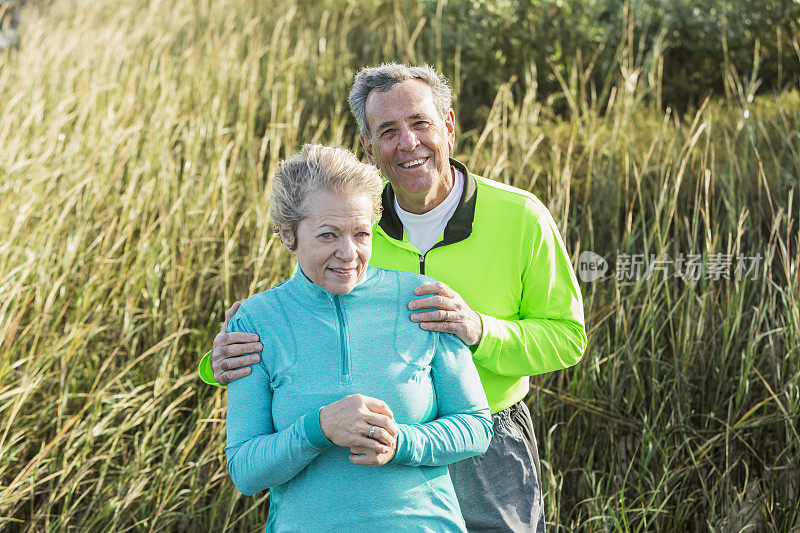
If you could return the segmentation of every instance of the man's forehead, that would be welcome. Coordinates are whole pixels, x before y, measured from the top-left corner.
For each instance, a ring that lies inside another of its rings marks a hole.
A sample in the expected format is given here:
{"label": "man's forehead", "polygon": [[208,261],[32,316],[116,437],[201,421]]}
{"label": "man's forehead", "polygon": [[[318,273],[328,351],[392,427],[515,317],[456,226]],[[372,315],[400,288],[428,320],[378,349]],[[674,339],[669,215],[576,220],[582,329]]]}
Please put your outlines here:
{"label": "man's forehead", "polygon": [[387,91],[382,92],[377,89],[373,89],[366,98],[365,115],[369,125],[373,124],[372,118],[379,117],[381,122],[411,118],[424,113],[428,114],[435,108],[431,88],[425,83],[419,80],[407,80],[397,84]]}

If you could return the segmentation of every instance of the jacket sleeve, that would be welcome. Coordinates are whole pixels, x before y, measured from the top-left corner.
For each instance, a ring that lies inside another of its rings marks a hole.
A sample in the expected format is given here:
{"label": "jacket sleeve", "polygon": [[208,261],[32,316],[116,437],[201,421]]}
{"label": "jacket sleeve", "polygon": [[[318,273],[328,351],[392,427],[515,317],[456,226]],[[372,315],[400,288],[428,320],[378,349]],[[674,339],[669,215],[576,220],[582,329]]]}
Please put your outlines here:
{"label": "jacket sleeve", "polygon": [[486,398],[469,350],[458,338],[450,334],[440,333],[437,339],[437,351],[431,363],[431,375],[438,407],[438,418],[427,423],[417,424],[399,424],[397,449],[392,462],[413,466],[443,466],[485,452],[492,438],[492,421]]}
{"label": "jacket sleeve", "polygon": [[211,385],[225,389],[227,387],[219,384],[214,377],[210,359],[212,351],[210,351],[203,355],[198,366],[198,373],[202,381],[209,385]]}
{"label": "jacket sleeve", "polygon": [[523,255],[522,288],[518,320],[505,320],[482,314],[483,336],[473,354],[474,363],[498,375],[514,377],[530,376],[566,368],[575,364],[581,359],[587,343],[583,311],[583,302],[574,272],[563,242],[550,213],[539,203],[529,209],[529,224],[524,226],[520,248]]}
{"label": "jacket sleeve", "polygon": [[[270,381],[264,361],[253,365],[251,374],[229,384],[227,390],[227,413],[226,420],[227,442],[226,447],[227,467],[232,480],[239,491],[247,496],[276,485],[284,483],[299,473],[323,450],[332,445],[322,432],[319,424],[318,409],[303,415],[291,426],[276,432],[273,426]],[[241,308],[229,323],[229,331],[258,333],[245,313]]]}

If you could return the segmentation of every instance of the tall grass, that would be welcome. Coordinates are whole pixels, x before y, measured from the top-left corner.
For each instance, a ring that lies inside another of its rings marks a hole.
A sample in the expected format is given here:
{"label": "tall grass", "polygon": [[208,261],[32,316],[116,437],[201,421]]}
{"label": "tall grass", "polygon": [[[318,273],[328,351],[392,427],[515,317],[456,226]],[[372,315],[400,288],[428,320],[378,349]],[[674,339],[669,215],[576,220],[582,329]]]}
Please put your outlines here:
{"label": "tall grass", "polygon": [[[267,223],[268,176],[276,162],[310,140],[358,148],[355,126],[344,103],[355,70],[385,59],[445,64],[434,43],[418,42],[421,28],[442,23],[395,1],[354,2],[136,1],[122,3],[102,0],[83,10],[63,1],[26,14],[21,48],[0,55],[0,426],[0,527],[22,531],[255,531],[263,528],[268,496],[241,497],[227,478],[223,459],[225,392],[200,384],[195,370],[199,355],[209,348],[228,304],[271,286],[287,275],[290,258],[275,241]],[[484,128],[459,132],[456,154],[472,171],[537,193],[553,212],[577,267],[579,251],[594,250],[612,264],[605,278],[582,285],[590,343],[583,361],[573,369],[533,378],[530,401],[540,443],[548,518],[554,531],[789,530],[800,527],[800,436],[800,354],[798,180],[800,173],[800,95],[795,86],[782,93],[757,95],[758,73],[725,72],[730,96],[679,116],[659,106],[659,57],[636,57],[632,42],[618,43],[617,64],[603,87],[590,86],[591,58],[559,73],[563,91],[544,99],[532,91],[514,101],[511,84],[499,90]],[[619,280],[614,270],[623,254],[649,254],[675,261],[681,253],[763,256],[759,275],[728,279],[685,279],[661,274]],[[561,118],[549,111],[554,99],[568,101],[569,115]],[[471,102],[457,102],[457,116],[469,113]],[[456,93],[467,82],[449,71]]]}

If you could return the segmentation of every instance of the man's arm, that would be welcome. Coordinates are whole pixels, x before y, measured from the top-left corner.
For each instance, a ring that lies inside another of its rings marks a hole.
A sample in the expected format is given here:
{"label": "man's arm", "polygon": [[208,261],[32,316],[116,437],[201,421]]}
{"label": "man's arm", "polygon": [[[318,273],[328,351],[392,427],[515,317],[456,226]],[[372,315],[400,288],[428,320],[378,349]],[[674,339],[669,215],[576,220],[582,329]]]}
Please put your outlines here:
{"label": "man's arm", "polygon": [[549,212],[543,206],[531,213],[531,222],[526,229],[525,242],[531,243],[526,251],[527,265],[523,273],[523,285],[518,320],[504,320],[481,314],[484,335],[472,354],[475,363],[497,374],[507,376],[526,376],[540,374],[570,367],[580,361],[587,344],[582,299],[576,278],[562,239]]}
{"label": "man's arm", "polygon": [[263,348],[257,333],[228,332],[229,322],[240,306],[241,302],[237,301],[227,312],[220,333],[214,338],[213,349],[202,357],[198,369],[201,379],[207,384],[224,387],[233,381],[250,374],[251,366],[261,361],[259,353]]}
{"label": "man's arm", "polygon": [[416,289],[417,295],[432,294],[437,295],[412,301],[409,306],[412,310],[430,308],[438,310],[412,314],[411,319],[427,329],[454,333],[473,349],[473,359],[475,364],[500,375],[515,377],[535,375],[570,367],[580,360],[587,344],[581,294],[566,250],[550,213],[543,206],[538,209],[532,207],[528,226],[520,229],[525,233],[523,240],[527,246],[524,250],[526,266],[522,274],[523,286],[519,310],[519,319],[506,320],[474,312],[456,292],[441,282],[425,284]]}

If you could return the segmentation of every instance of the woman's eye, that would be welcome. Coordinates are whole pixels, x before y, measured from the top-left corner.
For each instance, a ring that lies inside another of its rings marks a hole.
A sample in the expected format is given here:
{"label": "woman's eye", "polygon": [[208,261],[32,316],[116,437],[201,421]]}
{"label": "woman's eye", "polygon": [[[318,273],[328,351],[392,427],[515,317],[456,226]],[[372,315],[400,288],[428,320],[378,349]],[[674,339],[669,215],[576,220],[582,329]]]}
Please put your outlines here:
{"label": "woman's eye", "polygon": [[334,236],[335,235],[331,232],[325,232],[321,234],[320,233],[320,237],[326,239],[333,238]]}
{"label": "woman's eye", "polygon": [[357,237],[359,237],[363,238],[368,237],[371,235],[370,232],[365,231],[361,231],[356,234]]}

